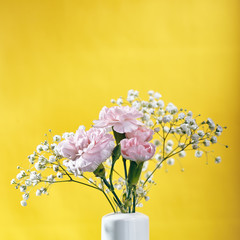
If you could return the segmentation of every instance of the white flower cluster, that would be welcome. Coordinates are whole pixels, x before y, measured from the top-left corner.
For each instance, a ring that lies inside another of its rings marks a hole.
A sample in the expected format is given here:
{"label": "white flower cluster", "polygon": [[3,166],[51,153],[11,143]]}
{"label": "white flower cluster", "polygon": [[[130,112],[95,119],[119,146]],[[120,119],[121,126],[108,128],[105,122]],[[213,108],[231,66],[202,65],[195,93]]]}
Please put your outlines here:
{"label": "white flower cluster", "polygon": [[[124,206],[125,210],[130,205],[125,205],[129,199],[131,205],[135,198],[136,207],[143,207],[142,200],[148,201],[150,198],[148,194],[152,186],[156,184],[153,178],[156,171],[163,167],[167,173],[169,167],[175,164],[175,162],[179,162],[182,172],[183,170],[180,160],[185,157],[189,151],[193,151],[196,158],[200,158],[206,155],[206,159],[211,153],[214,157],[215,163],[221,163],[221,157],[213,155],[212,147],[219,142],[218,139],[221,135],[224,128],[217,124],[210,118],[204,121],[200,121],[199,116],[194,116],[192,112],[179,108],[172,103],[165,104],[160,93],[150,90],[148,93],[148,101],[142,100],[139,96],[139,92],[135,90],[129,90],[127,98],[120,97],[116,100],[112,99],[111,102],[118,105],[130,105],[143,113],[141,120],[145,126],[153,129],[154,133],[153,143],[156,147],[156,153],[153,160],[144,162],[140,179],[137,185],[134,185],[134,191],[129,193],[126,171],[124,177],[119,174],[114,168],[114,177],[107,175],[111,173],[112,162],[111,157],[104,162],[104,171],[107,170],[105,178],[99,178],[95,176],[92,178],[88,178],[82,173],[75,175],[70,169],[66,168],[65,164],[67,160],[61,156],[58,150],[58,143],[75,134],[73,132],[69,132],[51,137],[51,143],[47,140],[41,143],[32,154],[28,156],[30,166],[26,171],[19,167],[19,172],[14,179],[11,180],[11,184],[23,194],[21,204],[25,207],[32,191],[36,186],[35,196],[40,196],[49,192],[49,187],[53,184],[61,182],[74,182],[97,189],[104,193],[110,203],[115,204],[115,208]],[[121,192],[120,201],[116,195],[110,195],[114,192]],[[124,204],[117,205],[121,200]]]}
{"label": "white flower cluster", "polygon": [[[143,113],[142,122],[147,126],[153,129],[155,133],[155,136],[153,141],[157,149],[154,159],[156,160],[156,164],[153,170],[147,172],[146,181],[141,180],[138,186],[137,192],[141,192],[153,176],[156,170],[162,167],[165,162],[167,167],[175,164],[176,160],[180,161],[180,159],[186,157],[188,151],[190,150],[195,151],[195,157],[200,158],[204,156],[208,159],[208,155],[214,152],[207,149],[218,142],[217,138],[223,133],[223,127],[217,124],[215,124],[213,120],[209,118],[204,121],[199,121],[200,115],[194,117],[192,111],[190,111],[179,109],[172,103],[165,104],[160,93],[152,91],[152,90],[148,92],[149,97],[148,101],[142,100],[139,96],[139,92],[134,90],[129,90],[127,98],[125,99],[121,97],[116,100],[110,101],[119,105],[129,105],[137,109]],[[219,156],[214,157],[216,163],[221,163],[221,157]],[[138,195],[139,199],[143,199],[143,196]],[[184,170],[181,166],[181,171],[185,171]],[[145,194],[148,192],[144,191],[142,192]],[[140,202],[138,201],[138,207]]]}
{"label": "white flower cluster", "polygon": [[[43,194],[48,194],[48,189],[50,185],[56,182],[56,179],[62,179],[66,173],[62,167],[60,162],[61,158],[57,150],[57,144],[61,139],[62,137],[58,135],[54,135],[52,145],[47,140],[37,146],[36,151],[32,154],[27,157],[30,163],[30,167],[26,171],[19,167],[20,171],[16,176],[16,178],[11,180],[11,184],[16,186],[14,187],[20,190],[20,192],[23,192],[21,204],[23,206],[27,206],[27,200],[29,199],[30,193],[34,187],[38,185],[39,187],[35,192],[36,196],[40,196]],[[42,176],[43,170],[47,170],[43,172],[48,172],[51,173],[46,176]],[[70,134],[66,133],[65,132],[64,137]],[[40,186],[41,183],[44,186]]]}

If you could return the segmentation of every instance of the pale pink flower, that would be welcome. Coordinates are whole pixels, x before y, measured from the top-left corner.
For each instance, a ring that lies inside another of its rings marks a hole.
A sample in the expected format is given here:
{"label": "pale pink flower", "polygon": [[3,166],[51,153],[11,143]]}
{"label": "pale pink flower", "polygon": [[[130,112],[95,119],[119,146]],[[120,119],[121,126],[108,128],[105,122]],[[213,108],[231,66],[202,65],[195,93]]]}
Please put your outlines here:
{"label": "pale pink flower", "polygon": [[135,138],[128,139],[124,139],[120,142],[121,146],[121,150],[122,156],[126,159],[132,160],[133,161],[140,162],[148,160],[152,158],[155,153],[155,147],[152,143],[146,142],[141,141],[135,137]]}
{"label": "pale pink flower", "polygon": [[64,157],[69,159],[68,161],[64,161],[65,166],[69,167],[71,171],[75,173],[86,172],[92,172],[96,170],[99,165],[111,156],[113,150],[115,145],[113,135],[106,133],[106,129],[100,129],[92,128],[86,132],[83,128],[79,128],[74,135],[69,137],[65,140],[59,143],[58,148],[59,153]]}
{"label": "pale pink flower", "polygon": [[152,140],[154,132],[153,130],[148,128],[144,126],[139,126],[137,130],[130,132],[126,133],[126,137],[130,139],[130,138],[134,138],[135,137],[139,140],[144,142],[148,142],[148,141]]}
{"label": "pale pink flower", "polygon": [[108,109],[105,105],[100,112],[99,116],[99,120],[92,121],[95,123],[94,127],[106,128],[109,127],[113,127],[113,128],[116,132],[121,133],[131,132],[135,130],[141,125],[143,125],[143,123],[136,119],[143,116],[143,114],[135,108],[127,106],[116,106],[109,108]]}

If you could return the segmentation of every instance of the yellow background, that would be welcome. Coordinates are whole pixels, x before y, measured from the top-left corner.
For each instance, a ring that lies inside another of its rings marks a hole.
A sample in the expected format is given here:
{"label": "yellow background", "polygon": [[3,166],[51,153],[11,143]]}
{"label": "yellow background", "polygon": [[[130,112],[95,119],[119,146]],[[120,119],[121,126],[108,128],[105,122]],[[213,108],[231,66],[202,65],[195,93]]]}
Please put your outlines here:
{"label": "yellow background", "polygon": [[28,166],[27,157],[44,138],[44,133],[51,129],[60,134],[65,131],[75,131],[80,124],[90,127],[103,105],[110,105],[109,100],[118,96],[126,96],[127,90],[132,88],[138,90],[145,96],[147,90],[152,89],[160,92],[166,102],[170,101],[181,107],[190,109],[197,114],[202,113],[203,117],[210,117],[229,128],[221,138],[221,142],[230,144],[229,150],[220,145],[217,150],[224,160],[219,166],[212,162],[207,166],[204,160],[187,157],[182,162],[186,172],[182,173],[177,165],[172,167],[167,174],[160,169],[157,178],[158,184],[150,194],[151,200],[139,210],[150,217],[151,240],[192,239],[206,239],[212,240],[239,239],[239,209],[239,127],[238,123],[239,111],[239,0],[141,0],[115,1],[29,0],[0,0],[0,116],[1,136],[0,140],[1,156],[0,239],[6,240],[19,239],[58,239],[87,240],[100,239],[100,221],[102,216],[111,211],[104,197],[95,191],[72,184],[54,186],[49,195],[38,198],[31,195],[26,208],[20,207],[21,193],[8,184],[18,171],[15,166],[22,165]]}

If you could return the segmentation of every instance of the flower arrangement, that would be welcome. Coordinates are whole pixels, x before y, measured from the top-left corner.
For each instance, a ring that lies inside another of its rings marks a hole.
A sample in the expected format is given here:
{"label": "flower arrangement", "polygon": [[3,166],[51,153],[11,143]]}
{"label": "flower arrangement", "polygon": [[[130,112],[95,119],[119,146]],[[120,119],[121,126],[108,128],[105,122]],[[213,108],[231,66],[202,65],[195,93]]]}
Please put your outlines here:
{"label": "flower arrangement", "polygon": [[[213,154],[216,164],[221,162],[221,156],[214,156],[212,150],[209,150],[217,141],[223,130],[221,126],[216,124],[209,118],[204,121],[199,120],[199,115],[194,117],[192,112],[177,108],[174,104],[170,103],[165,107],[160,94],[153,91],[148,92],[149,98],[147,102],[140,98],[138,91],[130,90],[126,99],[121,97],[116,100],[110,100],[115,105],[109,108],[104,106],[100,112],[98,120],[93,121],[94,125],[88,131],[81,125],[75,133],[71,132],[53,136],[51,142],[47,140],[38,145],[35,152],[27,157],[31,165],[26,171],[19,167],[20,171],[11,182],[16,188],[23,192],[21,205],[26,206],[31,191],[36,188],[35,195],[48,194],[50,185],[65,182],[72,182],[96,189],[104,195],[112,208],[113,212],[134,213],[137,207],[143,206],[142,200],[149,201],[148,194],[151,186],[156,184],[152,177],[164,164],[173,165],[175,161],[186,156],[187,151],[195,151],[195,157],[199,158],[205,155],[208,163],[208,155]],[[49,130],[50,136],[53,131]]]}

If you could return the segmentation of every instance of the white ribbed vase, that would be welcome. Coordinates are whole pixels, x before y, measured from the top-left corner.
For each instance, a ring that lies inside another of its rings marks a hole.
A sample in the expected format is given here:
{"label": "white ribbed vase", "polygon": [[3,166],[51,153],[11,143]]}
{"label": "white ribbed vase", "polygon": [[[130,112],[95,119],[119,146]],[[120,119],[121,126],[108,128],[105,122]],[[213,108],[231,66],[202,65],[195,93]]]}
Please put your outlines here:
{"label": "white ribbed vase", "polygon": [[102,219],[101,232],[101,240],[149,240],[149,217],[141,213],[111,213],[111,214],[104,215]]}

